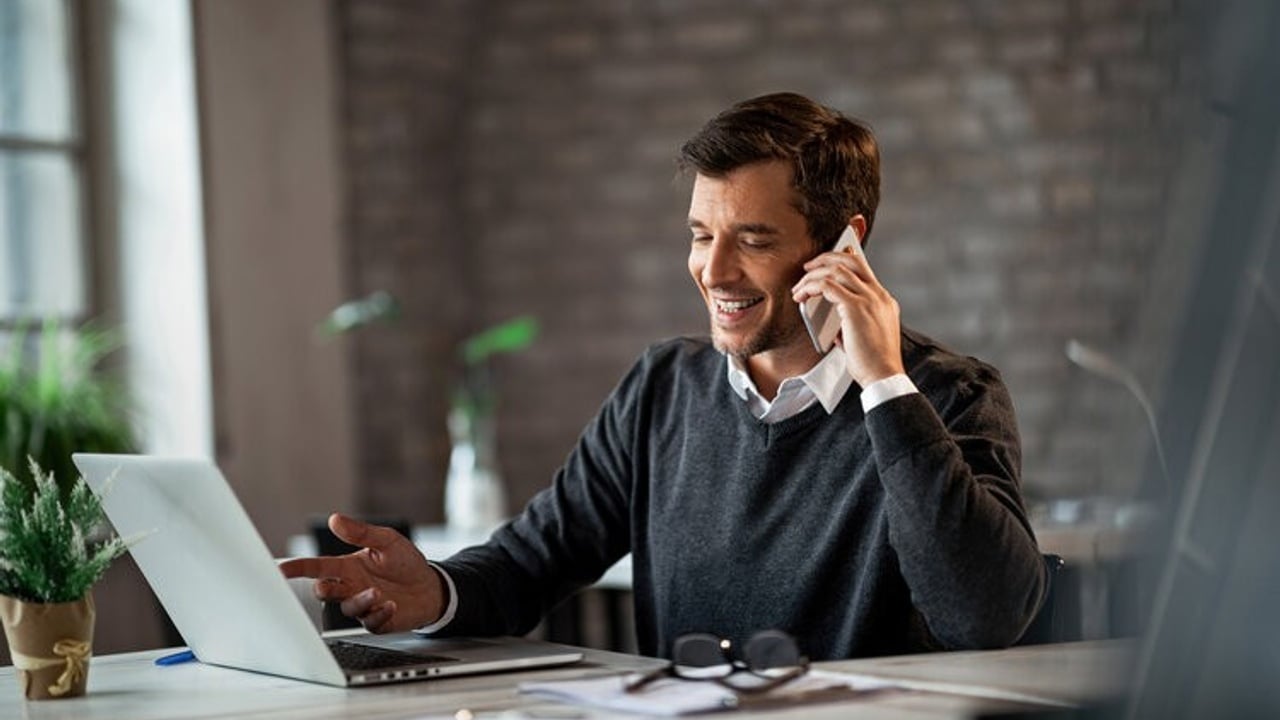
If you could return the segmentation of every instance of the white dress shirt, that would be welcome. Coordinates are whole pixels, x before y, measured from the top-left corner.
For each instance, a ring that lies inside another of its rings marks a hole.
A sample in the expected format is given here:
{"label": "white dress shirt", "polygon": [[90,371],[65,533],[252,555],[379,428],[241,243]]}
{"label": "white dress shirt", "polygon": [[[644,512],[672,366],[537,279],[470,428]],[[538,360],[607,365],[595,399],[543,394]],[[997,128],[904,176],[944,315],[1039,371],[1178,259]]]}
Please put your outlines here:
{"label": "white dress shirt", "polygon": [[[852,385],[853,381],[846,368],[846,356],[841,346],[835,345],[816,365],[803,375],[784,379],[773,401],[765,399],[759,392],[740,359],[734,356],[728,356],[727,369],[729,383],[737,395],[747,402],[752,415],[766,423],[775,423],[797,415],[816,402],[820,403],[829,415],[834,410]],[[891,399],[919,391],[906,374],[898,374],[873,382],[862,390],[860,398],[864,413]]]}

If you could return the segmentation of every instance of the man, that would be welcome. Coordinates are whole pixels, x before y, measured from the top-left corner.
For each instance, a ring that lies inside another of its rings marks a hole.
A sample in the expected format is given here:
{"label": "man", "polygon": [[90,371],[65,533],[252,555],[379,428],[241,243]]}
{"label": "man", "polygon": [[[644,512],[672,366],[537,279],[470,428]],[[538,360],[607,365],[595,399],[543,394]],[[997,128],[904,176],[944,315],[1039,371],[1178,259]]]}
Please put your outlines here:
{"label": "man", "polygon": [[[703,631],[739,641],[762,629],[784,629],[815,660],[1012,644],[1042,603],[1046,573],[1018,491],[1020,450],[1011,402],[994,368],[944,350],[926,337],[900,327],[897,305],[859,253],[829,252],[847,225],[865,243],[872,229],[879,192],[879,153],[868,128],[796,94],[776,94],[739,103],[712,120],[682,148],[681,165],[693,174],[689,271],[711,315],[711,343],[683,338],[654,345],[641,357],[590,423],[552,484],[486,543],[432,565],[395,532],[334,515],[330,525],[338,536],[366,549],[345,557],[300,559],[283,564],[285,575],[317,577],[315,592],[375,632],[420,628],[443,635],[524,634],[563,597],[592,582],[627,551],[633,554],[636,629],[641,653],[665,656],[679,635]],[[821,356],[807,334],[797,304],[820,294],[834,305],[842,327],[837,347]]]}

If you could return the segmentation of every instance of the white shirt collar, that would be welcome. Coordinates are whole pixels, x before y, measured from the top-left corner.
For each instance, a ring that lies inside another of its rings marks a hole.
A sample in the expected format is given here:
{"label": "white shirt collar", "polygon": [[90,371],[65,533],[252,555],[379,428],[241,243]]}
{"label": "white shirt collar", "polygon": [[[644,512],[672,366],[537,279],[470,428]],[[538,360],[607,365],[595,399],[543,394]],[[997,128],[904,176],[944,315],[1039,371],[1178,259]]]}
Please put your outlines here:
{"label": "white shirt collar", "polygon": [[846,370],[846,357],[841,346],[836,345],[813,367],[801,376],[784,379],[774,400],[769,402],[762,397],[740,359],[731,355],[727,356],[727,372],[728,380],[735,393],[743,400],[749,403],[755,416],[764,420],[778,421],[799,413],[816,401],[820,403],[828,414],[834,411],[852,384],[852,378]]}

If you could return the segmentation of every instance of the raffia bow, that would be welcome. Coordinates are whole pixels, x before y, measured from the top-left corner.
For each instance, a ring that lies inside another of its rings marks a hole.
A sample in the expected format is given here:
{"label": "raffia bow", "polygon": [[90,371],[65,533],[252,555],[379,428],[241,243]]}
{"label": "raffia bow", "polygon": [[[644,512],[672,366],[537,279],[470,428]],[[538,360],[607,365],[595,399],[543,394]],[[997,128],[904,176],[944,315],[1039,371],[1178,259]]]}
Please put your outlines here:
{"label": "raffia bow", "polygon": [[33,657],[11,650],[12,660],[18,669],[30,672],[58,666],[65,665],[64,669],[54,684],[49,686],[48,691],[53,697],[59,697],[69,692],[75,682],[87,675],[87,663],[90,657],[91,646],[89,642],[64,638],[54,644],[53,649],[56,658]]}

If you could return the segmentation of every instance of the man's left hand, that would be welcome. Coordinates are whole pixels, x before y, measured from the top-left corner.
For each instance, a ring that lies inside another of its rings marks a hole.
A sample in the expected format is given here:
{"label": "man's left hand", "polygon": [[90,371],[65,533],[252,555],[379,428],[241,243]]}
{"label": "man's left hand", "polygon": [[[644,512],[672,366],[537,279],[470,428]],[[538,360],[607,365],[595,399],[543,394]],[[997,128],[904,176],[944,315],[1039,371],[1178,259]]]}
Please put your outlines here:
{"label": "man's left hand", "polygon": [[841,319],[841,341],[847,358],[848,372],[863,389],[875,381],[904,372],[901,350],[901,334],[898,303],[879,282],[860,249],[849,248],[844,251],[824,253],[804,264],[806,274],[793,288],[793,297],[799,304],[819,294],[833,304]]}

